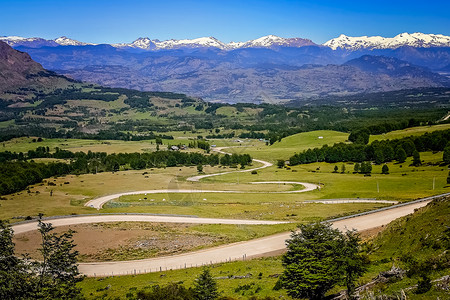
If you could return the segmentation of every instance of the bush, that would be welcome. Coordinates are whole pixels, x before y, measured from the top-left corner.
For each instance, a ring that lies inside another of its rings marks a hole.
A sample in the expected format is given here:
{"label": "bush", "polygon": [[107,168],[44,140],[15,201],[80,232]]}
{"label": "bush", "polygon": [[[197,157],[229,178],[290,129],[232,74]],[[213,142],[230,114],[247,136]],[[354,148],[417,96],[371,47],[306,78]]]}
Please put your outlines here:
{"label": "bush", "polygon": [[418,285],[416,290],[415,293],[417,294],[421,294],[425,293],[431,289],[432,285],[431,281],[429,277],[425,275],[424,274],[418,282]]}

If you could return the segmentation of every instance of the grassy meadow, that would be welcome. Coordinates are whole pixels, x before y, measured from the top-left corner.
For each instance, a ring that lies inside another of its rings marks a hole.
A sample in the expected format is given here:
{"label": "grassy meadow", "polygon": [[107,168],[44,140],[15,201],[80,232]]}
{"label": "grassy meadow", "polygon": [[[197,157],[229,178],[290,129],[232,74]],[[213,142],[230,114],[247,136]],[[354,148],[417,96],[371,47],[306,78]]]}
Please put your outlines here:
{"label": "grassy meadow", "polygon": [[[248,219],[283,220],[293,222],[285,225],[244,227],[213,225],[196,226],[192,231],[209,236],[221,236],[226,242],[250,239],[292,229],[299,224],[347,215],[382,207],[387,204],[367,203],[352,203],[330,204],[308,203],[306,200],[362,198],[405,201],[448,192],[450,187],[447,183],[448,168],[442,164],[442,152],[421,152],[422,165],[414,168],[411,157],[401,164],[395,162],[387,163],[389,174],[381,174],[382,165],[373,165],[371,177],[353,173],[354,163],[313,163],[284,168],[273,166],[259,170],[254,174],[248,172],[227,174],[206,178],[198,182],[188,182],[187,178],[198,174],[196,167],[179,167],[139,170],[127,170],[94,174],[74,175],[47,179],[18,193],[3,196],[0,201],[0,218],[16,222],[28,216],[37,216],[40,212],[46,216],[100,213],[140,213],[190,215],[202,217]],[[222,264],[211,266],[211,271],[223,293],[238,299],[246,299],[251,296],[267,296],[288,298],[284,291],[272,290],[282,269],[280,257],[274,257]],[[348,134],[334,131],[314,131],[289,136],[271,146],[254,139],[219,139],[209,141],[219,147],[233,147],[225,150],[231,153],[248,153],[254,158],[275,162],[279,159],[287,159],[295,153],[311,148],[347,141]],[[193,279],[201,272],[202,268],[192,268],[184,270],[170,270],[159,273],[103,278],[87,278],[80,284],[87,299],[123,297],[129,293],[153,284],[165,284],[169,282],[182,282],[187,286],[192,285]],[[134,142],[114,141],[48,139],[34,143],[32,137],[14,139],[4,142],[0,146],[5,151],[25,152],[39,146],[58,147],[72,151],[99,151],[111,153],[152,151],[157,148],[153,141]],[[107,203],[101,211],[83,206],[86,202],[100,196],[123,192],[154,189],[222,190],[226,193],[166,193],[124,196]],[[449,124],[415,128],[370,137],[374,139],[390,139],[450,128]],[[255,185],[251,183],[264,181],[293,181],[320,184],[320,189],[303,193],[285,193],[303,189],[298,185],[278,183]],[[163,140],[166,145],[195,138],[198,132],[173,132],[174,140]],[[378,272],[390,268],[392,261],[374,265],[361,281],[367,281]],[[389,250],[373,254],[371,259],[375,261],[394,255],[395,246],[386,242],[383,247]],[[205,174],[237,170],[231,168],[204,166]],[[131,259],[134,254],[120,256],[115,259]],[[223,114],[236,114],[236,112],[223,110]],[[248,276],[248,278],[231,279],[234,276]],[[339,169],[338,173],[333,172],[335,165]],[[414,279],[403,284],[414,284]],[[146,257],[141,255],[133,259]],[[254,167],[261,166],[254,162]],[[210,131],[202,131],[206,135]]]}

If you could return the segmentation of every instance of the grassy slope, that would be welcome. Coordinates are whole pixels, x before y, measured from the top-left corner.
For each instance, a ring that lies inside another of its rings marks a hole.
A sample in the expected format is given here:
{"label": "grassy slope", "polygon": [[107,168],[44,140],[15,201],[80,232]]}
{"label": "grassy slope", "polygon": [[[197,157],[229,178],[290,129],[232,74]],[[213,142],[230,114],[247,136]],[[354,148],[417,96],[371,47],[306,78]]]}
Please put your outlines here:
{"label": "grassy slope", "polygon": [[311,148],[320,147],[326,144],[331,145],[341,142],[345,142],[349,134],[341,132],[328,130],[320,130],[318,131],[314,131],[301,133],[286,137],[270,146],[266,146],[264,142],[253,140],[240,139],[242,142],[237,142],[238,139],[230,140],[215,140],[212,142],[218,146],[225,146],[238,147],[225,150],[230,153],[247,153],[256,158],[274,162],[278,159],[287,159],[295,153]]}
{"label": "grassy slope", "polygon": [[421,135],[427,132],[431,132],[441,130],[445,130],[450,129],[450,124],[443,124],[439,125],[427,126],[414,127],[401,130],[394,131],[379,135],[371,135],[370,138],[369,142],[373,142],[375,140],[399,139],[404,137]]}
{"label": "grassy slope", "polygon": [[[373,263],[366,278],[378,271],[390,269],[393,263],[394,264],[408,270],[412,266],[404,262],[404,258],[409,256],[420,262],[424,262],[441,257],[446,257],[447,267],[443,269],[430,271],[430,277],[433,279],[450,274],[450,266],[449,262],[450,256],[448,252],[450,244],[449,239],[450,235],[443,232],[450,227],[450,202],[448,198],[444,201],[435,201],[413,214],[396,220],[390,223],[385,230],[380,233],[372,242],[370,256]],[[393,294],[398,293],[403,289],[418,283],[419,276],[416,274],[410,277],[406,277],[402,280],[385,286],[378,287],[381,291],[387,294]],[[434,299],[438,296],[442,299],[447,299],[448,295],[434,288],[425,294],[419,295],[414,294],[412,289],[409,293],[409,299]],[[426,265],[433,266],[432,262]]]}

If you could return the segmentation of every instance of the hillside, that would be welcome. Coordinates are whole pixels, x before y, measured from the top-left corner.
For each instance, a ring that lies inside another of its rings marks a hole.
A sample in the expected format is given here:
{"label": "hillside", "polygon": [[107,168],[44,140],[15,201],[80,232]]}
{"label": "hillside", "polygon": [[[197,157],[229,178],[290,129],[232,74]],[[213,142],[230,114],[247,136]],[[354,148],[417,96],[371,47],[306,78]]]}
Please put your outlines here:
{"label": "hillside", "polygon": [[[31,58],[28,54],[13,49],[5,43],[0,41],[0,98],[15,100],[22,99],[26,96],[28,90],[33,90],[46,89],[49,87],[59,87],[71,85],[71,80],[55,73],[44,69],[40,64],[31,59]],[[14,99],[14,95],[9,92],[18,88],[22,89],[22,97],[17,97]]]}
{"label": "hillside", "polygon": [[[444,275],[448,275],[450,268],[450,252],[450,221],[448,217],[450,214],[450,202],[448,198],[443,198],[432,202],[412,215],[401,218],[391,223],[371,242],[369,255],[372,261],[372,270],[377,269],[379,270],[381,266],[388,269],[393,265],[407,270],[406,276],[401,280],[397,281],[392,281],[388,284],[384,284],[376,286],[375,290],[379,290],[385,294],[399,294],[400,290],[415,285],[422,276],[426,275],[433,279],[439,278]],[[435,286],[430,291],[425,294],[414,295],[414,288],[408,291],[412,299],[419,299],[440,297],[444,299],[449,295],[445,291]]]}

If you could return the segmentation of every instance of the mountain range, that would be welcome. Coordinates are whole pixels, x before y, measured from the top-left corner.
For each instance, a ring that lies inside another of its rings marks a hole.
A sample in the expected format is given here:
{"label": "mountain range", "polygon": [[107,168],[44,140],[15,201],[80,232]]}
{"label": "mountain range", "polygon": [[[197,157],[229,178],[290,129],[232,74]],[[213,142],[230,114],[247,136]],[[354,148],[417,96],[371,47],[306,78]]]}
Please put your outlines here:
{"label": "mountain range", "polygon": [[[225,43],[213,37],[205,37],[193,39],[187,39],[177,40],[173,39],[162,41],[156,39],[152,40],[147,37],[142,37],[137,39],[131,43],[115,43],[110,45],[116,48],[126,48],[157,51],[162,50],[186,48],[213,48],[223,50],[232,50],[246,48],[266,48],[289,47],[319,46],[317,44],[308,39],[300,38],[284,38],[273,35],[269,35],[260,38],[243,42],[235,42]],[[450,37],[441,34],[403,33],[391,38],[387,38],[379,36],[372,36],[350,37],[343,34],[322,44],[322,46],[330,48],[334,50],[339,49],[353,50],[364,49],[394,49],[405,46],[430,48],[431,47],[450,47]],[[53,40],[47,40],[39,37],[29,38],[14,36],[8,36],[4,37],[0,37],[0,40],[13,47],[20,46],[35,48],[43,47],[96,45],[97,44],[82,42],[62,36]]]}
{"label": "mountain range", "polygon": [[0,39],[16,49],[27,53],[45,68],[78,80],[100,84],[104,86],[130,88],[145,91],[179,92],[202,98],[208,101],[233,102],[267,102],[276,103],[296,100],[374,92],[380,92],[427,87],[450,87],[450,36],[416,33],[411,34],[403,33],[393,38],[371,37],[349,37],[342,35],[321,45],[316,44],[310,40],[299,38],[283,38],[271,35],[246,42],[224,43],[212,37],[189,40],[171,40],[163,41],[140,38],[131,43],[107,44],[89,44],[63,37],[52,40],[37,38],[5,37]]}

